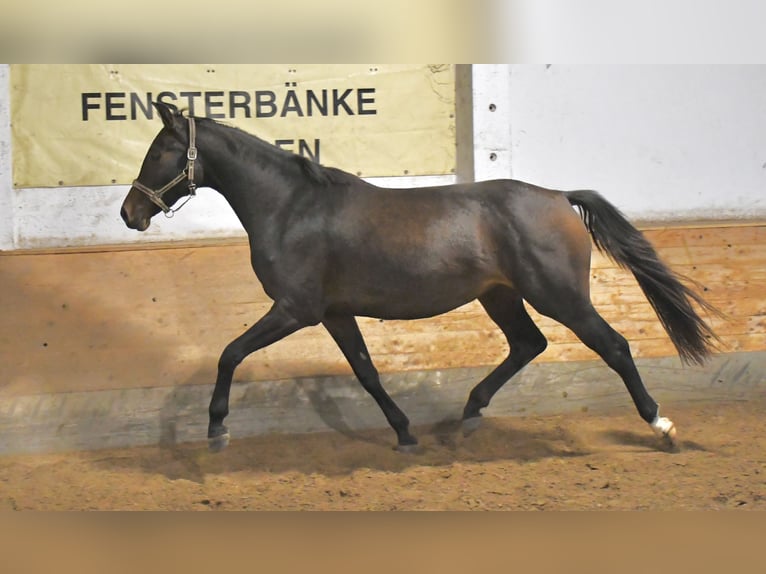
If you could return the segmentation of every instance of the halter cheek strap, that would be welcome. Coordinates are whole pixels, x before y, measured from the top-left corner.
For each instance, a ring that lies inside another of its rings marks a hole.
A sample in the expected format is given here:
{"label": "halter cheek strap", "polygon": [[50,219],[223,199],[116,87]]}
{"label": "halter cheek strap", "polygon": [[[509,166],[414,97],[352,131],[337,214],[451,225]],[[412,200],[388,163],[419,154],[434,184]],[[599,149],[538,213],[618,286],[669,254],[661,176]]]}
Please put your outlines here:
{"label": "halter cheek strap", "polygon": [[[197,158],[196,137],[196,126],[193,118],[188,116],[189,134],[189,146],[187,152],[187,164],[184,170],[172,180],[158,190],[151,189],[135,179],[132,185],[147,196],[149,200],[159,207],[167,217],[172,217],[174,213],[182,208],[196,193],[197,186],[194,180],[194,163]],[[184,180],[188,180],[189,197],[178,208],[172,209],[163,201],[162,196],[171,189]]]}

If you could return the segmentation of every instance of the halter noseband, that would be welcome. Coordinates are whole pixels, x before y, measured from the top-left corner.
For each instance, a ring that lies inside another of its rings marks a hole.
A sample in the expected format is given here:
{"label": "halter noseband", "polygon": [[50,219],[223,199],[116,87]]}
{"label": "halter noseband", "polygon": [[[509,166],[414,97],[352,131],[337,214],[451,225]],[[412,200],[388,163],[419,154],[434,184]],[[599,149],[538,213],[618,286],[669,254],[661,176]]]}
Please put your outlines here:
{"label": "halter noseband", "polygon": [[[187,152],[187,164],[180,174],[168,183],[158,190],[154,190],[143,184],[137,179],[133,181],[133,187],[144,193],[148,198],[162,210],[167,217],[172,217],[174,213],[186,204],[196,193],[197,184],[194,181],[194,162],[197,158],[197,149],[195,145],[196,135],[196,128],[193,117],[188,117],[189,133],[189,146]],[[162,200],[162,196],[168,191],[187,178],[188,180],[189,197],[177,209],[172,209]]]}

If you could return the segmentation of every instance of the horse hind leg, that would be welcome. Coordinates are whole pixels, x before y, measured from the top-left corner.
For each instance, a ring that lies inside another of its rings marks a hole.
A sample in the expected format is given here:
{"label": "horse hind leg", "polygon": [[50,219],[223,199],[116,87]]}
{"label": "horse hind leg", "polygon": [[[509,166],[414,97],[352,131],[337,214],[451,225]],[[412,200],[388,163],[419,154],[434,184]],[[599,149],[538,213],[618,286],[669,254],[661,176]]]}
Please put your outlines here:
{"label": "horse hind leg", "polygon": [[518,278],[518,288],[525,300],[540,313],[553,319],[570,329],[588,347],[599,355],[609,367],[621,377],[640,415],[668,444],[673,445],[675,441],[675,428],[671,420],[659,416],[659,407],[646,390],[633,360],[628,342],[599,315],[591,303],[589,283],[591,251],[591,238],[574,211],[567,207],[555,213],[555,225],[543,230],[549,235],[543,238],[539,229],[529,245],[546,245],[547,249],[542,251],[534,249],[524,254],[529,263],[526,274]]}
{"label": "horse hind leg", "polygon": [[669,447],[676,447],[676,427],[670,419],[659,416],[659,406],[646,389],[633,360],[627,340],[609,325],[589,303],[579,306],[568,306],[567,311],[563,313],[543,312],[571,329],[583,343],[598,354],[610,368],[621,377],[642,419],[648,423],[656,435],[662,438]]}
{"label": "horse hind leg", "polygon": [[511,288],[499,286],[478,299],[490,317],[504,333],[510,346],[510,350],[507,358],[471,390],[463,412],[462,424],[464,434],[468,434],[480,426],[481,410],[489,405],[492,398],[507,381],[537,356],[543,352],[547,346],[547,340],[532,320],[525,308],[521,296]]}

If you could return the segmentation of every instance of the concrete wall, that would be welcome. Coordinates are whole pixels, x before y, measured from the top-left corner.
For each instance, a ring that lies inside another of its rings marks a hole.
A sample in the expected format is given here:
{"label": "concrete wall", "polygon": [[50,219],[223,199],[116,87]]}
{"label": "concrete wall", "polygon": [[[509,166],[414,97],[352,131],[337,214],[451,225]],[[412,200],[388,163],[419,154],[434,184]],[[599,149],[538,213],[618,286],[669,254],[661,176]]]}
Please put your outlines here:
{"label": "concrete wall", "polygon": [[[604,193],[631,217],[644,220],[739,219],[766,217],[766,66],[635,66],[473,65],[465,81],[459,82],[459,147],[464,150],[457,174],[422,178],[382,178],[376,184],[402,186],[449,183],[458,178],[478,180],[510,176],[555,188],[596,188]],[[160,217],[145,235],[125,229],[118,214],[127,186],[16,190],[12,188],[8,65],[0,65],[0,250],[95,245],[241,236],[243,232],[230,209],[218,194],[207,189],[176,218],[167,222]]]}

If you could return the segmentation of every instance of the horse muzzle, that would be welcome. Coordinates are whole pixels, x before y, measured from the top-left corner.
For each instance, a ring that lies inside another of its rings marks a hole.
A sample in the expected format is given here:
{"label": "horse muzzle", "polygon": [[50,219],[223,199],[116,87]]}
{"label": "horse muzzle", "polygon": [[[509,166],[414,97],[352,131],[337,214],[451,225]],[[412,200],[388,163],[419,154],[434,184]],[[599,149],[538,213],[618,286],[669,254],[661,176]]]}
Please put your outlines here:
{"label": "horse muzzle", "polygon": [[126,200],[121,208],[120,214],[127,227],[141,232],[145,231],[150,225],[151,221],[151,217],[147,215],[142,215],[133,210]]}

